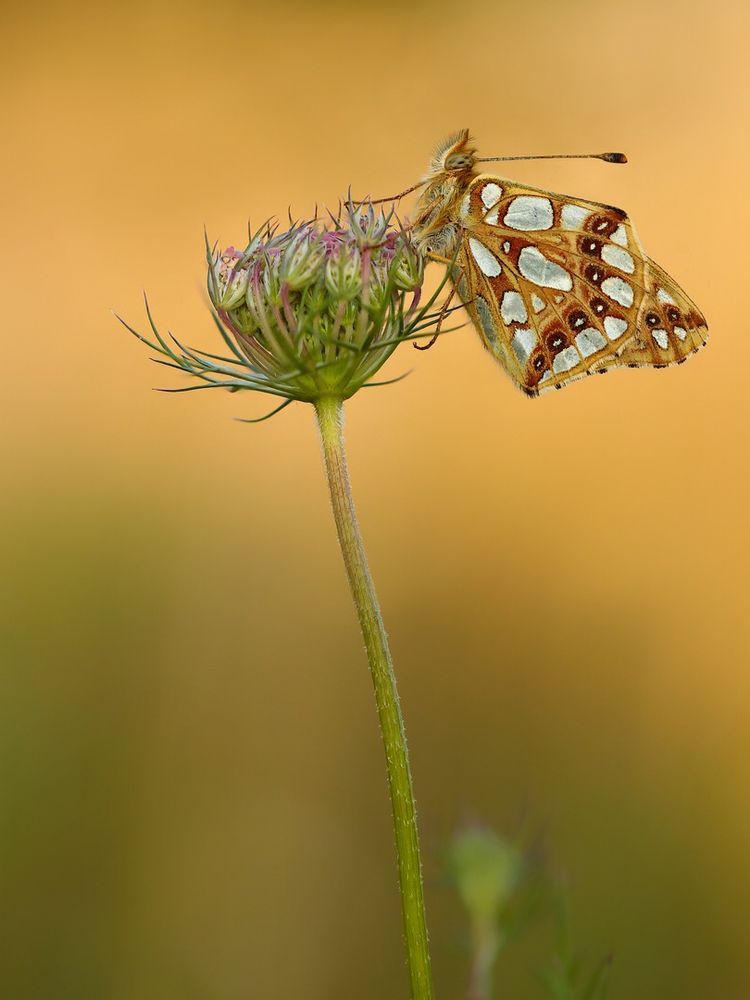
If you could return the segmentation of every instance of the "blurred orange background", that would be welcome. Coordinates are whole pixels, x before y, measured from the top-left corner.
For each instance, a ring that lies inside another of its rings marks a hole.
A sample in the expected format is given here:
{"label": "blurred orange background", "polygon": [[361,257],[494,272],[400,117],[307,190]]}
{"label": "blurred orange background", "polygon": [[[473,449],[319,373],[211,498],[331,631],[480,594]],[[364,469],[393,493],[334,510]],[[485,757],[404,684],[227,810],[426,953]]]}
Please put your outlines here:
{"label": "blurred orange background", "polygon": [[[160,324],[201,347],[214,343],[203,293],[203,226],[224,244],[242,243],[248,220],[307,213],[347,191],[388,195],[418,180],[438,139],[469,125],[483,154],[625,149],[628,167],[582,162],[513,164],[514,178],[628,208],[648,252],[685,286],[710,319],[710,346],[681,369],[617,372],[531,402],[515,391],[468,326],[423,355],[401,347],[387,370],[410,378],[347,404],[347,438],[359,510],[399,672],[426,855],[428,904],[438,997],[464,996],[467,959],[462,912],[441,876],[441,855],[454,828],[475,818],[512,833],[520,819],[539,832],[570,883],[575,939],[588,959],[614,952],[613,1000],[739,1000],[750,996],[748,501],[747,295],[749,10],[734,0],[657,5],[469,0],[462,4],[193,4],[164,3],[7,5],[2,16],[4,373],[0,745],[0,993],[9,998],[276,1000],[407,996],[384,770],[367,668],[335,541],[311,409],[298,404],[257,428],[230,419],[264,412],[251,395],[158,395],[151,387],[180,384],[115,323],[110,308],[143,327],[141,289],[146,288]],[[542,929],[502,960],[498,995],[524,1000],[542,995],[532,972],[545,947]]]}

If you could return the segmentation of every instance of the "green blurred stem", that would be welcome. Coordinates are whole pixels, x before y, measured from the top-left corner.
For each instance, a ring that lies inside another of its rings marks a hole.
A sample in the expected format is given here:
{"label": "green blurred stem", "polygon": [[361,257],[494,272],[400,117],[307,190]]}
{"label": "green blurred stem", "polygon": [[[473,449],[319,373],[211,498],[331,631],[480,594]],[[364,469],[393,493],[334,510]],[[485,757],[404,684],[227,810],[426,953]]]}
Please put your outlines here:
{"label": "green blurred stem", "polygon": [[341,399],[327,397],[319,400],[316,406],[332,506],[340,545],[369,660],[386,759],[386,765],[393,817],[401,899],[412,1000],[432,1000],[433,993],[416,815],[405,733],[390,650],[374,585],[371,577],[355,511],[343,442],[343,409]]}
{"label": "green blurred stem", "polygon": [[472,966],[469,993],[469,1000],[491,1000],[493,993],[493,970],[499,949],[500,937],[494,920],[479,920],[473,927],[474,956]]}

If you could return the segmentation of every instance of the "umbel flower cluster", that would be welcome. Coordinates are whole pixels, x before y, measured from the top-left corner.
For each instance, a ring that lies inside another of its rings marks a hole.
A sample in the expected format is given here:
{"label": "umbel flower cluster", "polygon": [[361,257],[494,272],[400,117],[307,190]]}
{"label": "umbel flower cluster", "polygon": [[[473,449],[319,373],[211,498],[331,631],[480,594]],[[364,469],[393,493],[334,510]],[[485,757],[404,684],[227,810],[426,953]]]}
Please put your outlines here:
{"label": "umbel flower cluster", "polygon": [[345,400],[364,386],[387,384],[371,380],[401,342],[416,338],[434,326],[439,314],[432,309],[440,289],[421,306],[424,260],[396,218],[367,202],[348,205],[326,224],[317,219],[293,224],[285,232],[268,223],[250,234],[245,250],[207,245],[208,289],[215,323],[230,355],[217,355],[184,346],[171,335],[166,338],[159,333],[146,304],[154,340],[128,329],[163,357],[155,360],[196,377],[201,384],[166,391],[222,387],[232,391],[251,390],[283,398],[273,414],[295,400],[314,403],[327,396]]}

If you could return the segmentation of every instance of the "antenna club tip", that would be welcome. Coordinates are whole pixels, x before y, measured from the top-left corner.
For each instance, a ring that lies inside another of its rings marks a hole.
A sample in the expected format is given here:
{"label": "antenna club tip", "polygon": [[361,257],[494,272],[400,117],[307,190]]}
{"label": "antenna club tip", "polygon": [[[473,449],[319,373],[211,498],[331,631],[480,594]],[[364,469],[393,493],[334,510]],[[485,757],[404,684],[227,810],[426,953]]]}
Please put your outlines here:
{"label": "antenna club tip", "polygon": [[615,163],[619,163],[623,164],[628,162],[627,156],[623,153],[619,152],[610,152],[602,154],[602,158],[608,162]]}

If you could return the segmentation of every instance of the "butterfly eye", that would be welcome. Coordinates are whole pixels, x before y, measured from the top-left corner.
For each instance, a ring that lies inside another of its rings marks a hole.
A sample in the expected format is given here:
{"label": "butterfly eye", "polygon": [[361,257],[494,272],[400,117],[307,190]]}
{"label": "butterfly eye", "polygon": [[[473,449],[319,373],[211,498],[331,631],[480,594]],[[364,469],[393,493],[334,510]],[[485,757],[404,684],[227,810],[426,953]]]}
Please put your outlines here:
{"label": "butterfly eye", "polygon": [[473,162],[473,157],[464,152],[462,153],[455,153],[448,156],[445,162],[445,169],[450,171],[463,169],[471,166]]}
{"label": "butterfly eye", "polygon": [[649,312],[645,318],[648,325],[652,328],[658,326],[660,322],[660,318],[657,314],[653,312]]}

